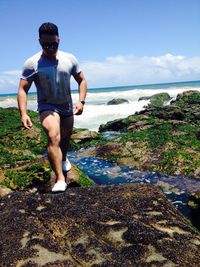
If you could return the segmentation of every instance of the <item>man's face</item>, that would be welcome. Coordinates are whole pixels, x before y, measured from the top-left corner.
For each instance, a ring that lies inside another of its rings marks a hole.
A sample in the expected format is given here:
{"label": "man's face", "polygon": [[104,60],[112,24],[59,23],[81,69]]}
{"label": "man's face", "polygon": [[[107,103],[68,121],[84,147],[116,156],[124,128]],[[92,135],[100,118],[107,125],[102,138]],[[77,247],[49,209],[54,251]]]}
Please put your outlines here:
{"label": "man's face", "polygon": [[58,49],[59,41],[59,37],[56,35],[54,35],[42,34],[41,38],[39,40],[41,47],[42,45],[43,53],[47,56],[51,56],[56,55],[56,53]]}

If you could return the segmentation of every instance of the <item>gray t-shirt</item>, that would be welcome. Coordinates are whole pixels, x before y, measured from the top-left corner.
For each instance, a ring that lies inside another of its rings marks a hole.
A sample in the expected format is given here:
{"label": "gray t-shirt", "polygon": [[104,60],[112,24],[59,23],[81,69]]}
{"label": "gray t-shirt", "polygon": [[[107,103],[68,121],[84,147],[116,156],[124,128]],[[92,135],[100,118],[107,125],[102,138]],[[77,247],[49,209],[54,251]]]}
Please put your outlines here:
{"label": "gray t-shirt", "polygon": [[55,107],[63,113],[63,115],[73,115],[73,108],[71,95],[70,84],[70,76],[81,72],[77,59],[71,54],[63,52],[58,49],[57,55],[55,60],[49,60],[43,56],[41,51],[25,61],[23,70],[22,74],[21,79],[32,81],[34,82],[37,89],[38,107],[38,111],[40,112],[44,110],[54,110]]}

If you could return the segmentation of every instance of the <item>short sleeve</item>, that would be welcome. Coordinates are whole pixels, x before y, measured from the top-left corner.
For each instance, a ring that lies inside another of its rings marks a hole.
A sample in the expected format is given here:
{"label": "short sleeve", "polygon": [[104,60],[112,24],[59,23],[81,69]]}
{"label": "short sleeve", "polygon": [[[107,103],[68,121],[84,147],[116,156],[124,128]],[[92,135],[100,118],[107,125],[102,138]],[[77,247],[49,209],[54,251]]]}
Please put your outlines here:
{"label": "short sleeve", "polygon": [[32,81],[34,80],[35,70],[33,66],[33,64],[31,60],[29,59],[26,61],[25,62],[23,67],[22,76],[21,74],[21,79],[25,80]]}
{"label": "short sleeve", "polygon": [[75,56],[71,55],[73,56],[71,57],[73,65],[71,73],[73,75],[80,73],[82,71],[79,65],[78,61]]}

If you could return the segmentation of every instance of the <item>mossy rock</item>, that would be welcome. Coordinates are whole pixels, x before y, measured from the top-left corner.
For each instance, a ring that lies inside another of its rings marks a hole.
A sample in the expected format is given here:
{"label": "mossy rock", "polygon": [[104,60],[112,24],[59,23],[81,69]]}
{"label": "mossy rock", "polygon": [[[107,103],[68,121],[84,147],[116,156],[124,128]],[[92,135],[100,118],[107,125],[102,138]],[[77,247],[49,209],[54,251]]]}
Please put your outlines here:
{"label": "mossy rock", "polygon": [[33,122],[33,128],[30,130],[26,130],[22,125],[20,119],[18,110],[15,108],[8,108],[6,109],[0,108],[0,155],[1,153],[0,162],[0,169],[10,168],[16,166],[25,164],[33,160],[45,152],[47,139],[43,129],[38,119],[38,113],[36,112],[28,111],[28,114]]}
{"label": "mossy rock", "polygon": [[[6,187],[12,190],[22,190],[35,187],[45,192],[46,191],[48,192],[51,188],[51,179],[55,180],[55,174],[53,173],[48,161],[40,163],[34,163],[31,165],[10,170],[6,171],[4,175],[5,177],[3,181],[1,182],[0,187],[4,188],[4,192]],[[67,179],[68,184],[71,185],[76,184],[76,186],[91,186],[95,184],[90,178],[86,175],[76,166],[72,164],[72,171],[68,172]]]}
{"label": "mossy rock", "polygon": [[77,177],[78,176],[76,180],[74,181],[80,186],[85,186],[83,187],[87,186],[85,187],[91,186],[95,184],[94,181],[93,181],[85,174],[80,170],[77,166],[73,165],[73,172],[76,173]]}
{"label": "mossy rock", "polygon": [[116,119],[116,120],[109,122],[107,122],[106,124],[102,124],[99,126],[99,130],[100,134],[101,132],[110,131],[123,131],[123,127],[124,128],[128,125],[125,123],[123,123],[121,119]]}
{"label": "mossy rock", "polygon": [[[116,163],[122,165],[135,168],[144,171],[152,171],[167,175],[182,175],[187,177],[200,178],[199,174],[200,164],[200,141],[198,137],[199,129],[199,125],[176,121],[173,120],[160,121],[150,116],[141,122],[139,128],[131,132],[125,133],[110,142],[103,144],[99,144],[93,152],[92,156],[96,156]],[[149,128],[145,127],[145,123]],[[137,125],[138,121],[134,124]]]}
{"label": "mossy rock", "polygon": [[22,190],[25,188],[32,186],[46,183],[50,180],[51,176],[51,169],[49,163],[32,163],[34,164],[28,166],[15,169],[6,171],[5,174],[5,178],[2,182],[1,184],[13,190]]}
{"label": "mossy rock", "polygon": [[74,128],[71,137],[70,142],[70,146],[69,150],[73,150],[71,151],[77,150],[81,148],[86,148],[90,146],[94,146],[95,144],[100,142],[102,140],[103,142],[103,135],[94,131],[89,130],[84,128]]}
{"label": "mossy rock", "polygon": [[[111,142],[97,145],[97,149],[92,151],[92,156],[99,156],[109,161],[122,165],[135,168],[144,171],[152,171],[167,175],[181,175],[194,178],[200,178],[200,123],[199,125],[200,107],[199,101],[200,97],[200,92],[196,91],[187,91],[177,97],[177,100],[169,105],[161,107],[151,107],[136,113],[126,118],[112,121],[100,126],[100,131],[117,131],[123,133]],[[141,151],[145,152],[141,155]],[[118,150],[116,153],[116,146]]]}
{"label": "mossy rock", "polygon": [[183,92],[182,94],[178,94],[175,102],[176,105],[183,108],[189,105],[190,106],[195,104],[196,106],[196,104],[200,105],[200,92],[195,90],[191,90],[189,91]]}
{"label": "mossy rock", "polygon": [[145,100],[150,100],[150,104],[147,105],[148,108],[153,107],[158,107],[162,106],[171,99],[170,95],[167,93],[163,93],[165,92],[161,93],[160,93],[152,95],[153,96],[140,97],[138,101]]}
{"label": "mossy rock", "polygon": [[108,101],[107,105],[117,105],[127,103],[129,103],[129,101],[125,99],[121,98],[116,98],[118,99],[113,99],[109,101]]}

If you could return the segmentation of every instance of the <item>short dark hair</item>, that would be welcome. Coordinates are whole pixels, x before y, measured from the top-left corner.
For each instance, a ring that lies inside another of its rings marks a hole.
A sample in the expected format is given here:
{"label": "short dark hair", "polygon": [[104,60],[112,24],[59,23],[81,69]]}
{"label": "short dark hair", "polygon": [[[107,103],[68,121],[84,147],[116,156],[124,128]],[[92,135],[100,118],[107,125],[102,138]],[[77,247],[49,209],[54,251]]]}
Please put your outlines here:
{"label": "short dark hair", "polygon": [[49,22],[45,23],[44,23],[40,26],[39,31],[39,36],[40,38],[42,34],[55,35],[59,36],[57,35],[59,35],[58,31],[58,27],[54,24]]}

